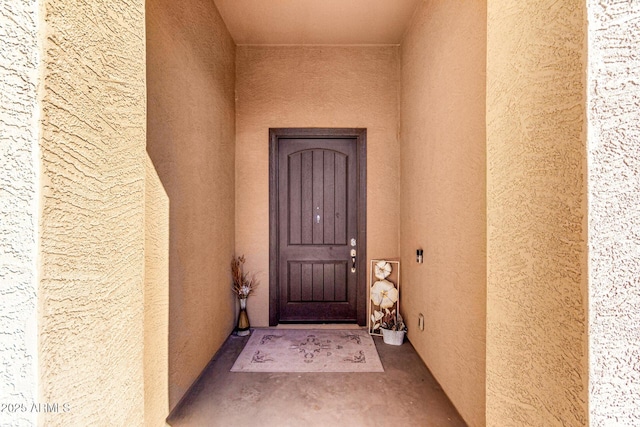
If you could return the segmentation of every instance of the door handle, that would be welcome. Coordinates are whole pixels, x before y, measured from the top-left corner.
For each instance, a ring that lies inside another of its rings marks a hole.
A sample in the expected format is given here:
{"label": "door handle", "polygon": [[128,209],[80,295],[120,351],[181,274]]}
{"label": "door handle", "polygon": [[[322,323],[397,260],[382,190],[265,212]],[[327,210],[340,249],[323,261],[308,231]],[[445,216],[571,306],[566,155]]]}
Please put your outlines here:
{"label": "door handle", "polygon": [[356,272],[356,249],[351,249],[350,253],[351,257],[352,266],[351,268],[351,272],[354,273]]}

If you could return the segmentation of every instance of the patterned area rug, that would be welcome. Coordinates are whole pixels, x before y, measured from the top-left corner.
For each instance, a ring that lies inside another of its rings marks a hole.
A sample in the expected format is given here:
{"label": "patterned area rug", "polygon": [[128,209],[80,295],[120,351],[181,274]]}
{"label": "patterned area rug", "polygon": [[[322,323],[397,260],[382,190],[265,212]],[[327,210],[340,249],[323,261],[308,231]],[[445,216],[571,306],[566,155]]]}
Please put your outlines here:
{"label": "patterned area rug", "polygon": [[373,341],[371,337],[366,330],[315,330],[293,329],[255,329],[252,335],[231,369],[232,372],[384,372],[383,368]]}

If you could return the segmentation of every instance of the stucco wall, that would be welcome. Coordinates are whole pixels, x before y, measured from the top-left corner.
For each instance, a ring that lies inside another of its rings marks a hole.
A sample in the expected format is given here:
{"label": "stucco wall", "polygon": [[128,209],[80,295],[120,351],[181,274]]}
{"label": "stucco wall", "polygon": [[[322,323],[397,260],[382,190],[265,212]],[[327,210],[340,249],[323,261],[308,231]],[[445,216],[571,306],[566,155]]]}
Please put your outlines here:
{"label": "stucco wall", "polygon": [[[483,2],[474,1],[454,2],[437,0],[424,2],[417,11],[402,43],[401,164],[401,177],[402,313],[408,323],[408,336],[414,346],[470,427],[484,425],[485,405],[485,312],[486,305],[485,122],[486,8]],[[419,247],[424,250],[424,264],[416,264],[416,251]],[[424,332],[418,329],[418,313],[424,314],[425,324]]]}
{"label": "stucco wall", "polygon": [[[42,106],[42,215],[40,219],[41,282],[39,290],[41,403],[59,404],[59,411],[40,414],[44,426],[89,425],[140,425],[143,421],[143,326],[145,103],[144,2],[139,0],[79,2],[48,0],[43,2],[44,18],[44,82]],[[66,403],[70,412],[63,412]]]}
{"label": "stucco wall", "polygon": [[[36,258],[37,191],[38,113],[37,93],[39,57],[37,1],[33,0],[2,0],[0,4],[0,94],[2,100],[0,110],[0,332],[0,401],[4,404],[30,405],[34,401],[38,401],[36,298],[37,291]],[[9,411],[4,408],[0,413],[0,426],[35,425],[37,414]]]}
{"label": "stucco wall", "polygon": [[590,278],[590,413],[592,426],[640,426],[640,260],[640,178],[640,56],[640,3],[622,1],[600,2],[589,0],[589,75],[588,98],[589,132],[589,243]]}
{"label": "stucco wall", "polygon": [[169,204],[167,196],[151,161],[147,155],[145,166],[146,173],[145,182],[145,262],[144,295],[144,409],[146,426],[162,426],[169,413],[168,360],[169,287]]}
{"label": "stucco wall", "polygon": [[169,384],[170,408],[174,407],[228,336],[234,325],[234,302],[230,287],[229,265],[234,252],[234,146],[235,124],[234,94],[235,76],[235,46],[211,0],[196,0],[177,3],[169,0],[147,0],[147,42],[148,134],[147,149],[170,200],[169,299]]}
{"label": "stucco wall", "polygon": [[586,7],[582,1],[521,1],[493,0],[488,2],[487,105],[487,407],[487,426],[581,426],[587,424],[587,382],[586,149],[585,127]]}
{"label": "stucco wall", "polygon": [[252,326],[267,326],[269,310],[269,241],[268,128],[273,127],[328,127],[367,128],[367,254],[369,258],[398,256],[399,244],[399,147],[398,143],[399,49],[393,46],[359,47],[237,46],[236,225],[236,251],[247,257],[246,268],[258,274],[261,285],[248,302],[248,311]]}

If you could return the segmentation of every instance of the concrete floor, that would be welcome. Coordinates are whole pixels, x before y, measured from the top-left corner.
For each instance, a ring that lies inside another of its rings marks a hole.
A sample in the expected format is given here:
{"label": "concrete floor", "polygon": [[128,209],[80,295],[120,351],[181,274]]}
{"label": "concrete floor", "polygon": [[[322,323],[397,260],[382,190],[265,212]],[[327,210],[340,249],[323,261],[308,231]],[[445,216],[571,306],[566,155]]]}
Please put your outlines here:
{"label": "concrete floor", "polygon": [[231,426],[236,427],[337,426],[431,426],[435,427],[467,426],[408,341],[401,346],[385,345],[380,337],[373,337],[386,372],[378,373],[235,373],[228,372],[249,337],[239,337],[231,335],[205,370],[202,375],[167,421],[173,427],[193,426],[198,427]]}

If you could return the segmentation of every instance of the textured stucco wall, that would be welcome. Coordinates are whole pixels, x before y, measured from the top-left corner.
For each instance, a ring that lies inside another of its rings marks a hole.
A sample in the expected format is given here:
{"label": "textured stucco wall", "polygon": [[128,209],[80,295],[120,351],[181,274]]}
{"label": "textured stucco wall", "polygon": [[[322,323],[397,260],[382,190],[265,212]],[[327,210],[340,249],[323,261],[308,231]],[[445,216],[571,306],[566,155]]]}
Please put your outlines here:
{"label": "textured stucco wall", "polygon": [[144,289],[144,409],[146,426],[162,426],[169,413],[168,378],[168,365],[169,285],[169,200],[151,161],[147,156],[145,167],[146,172],[145,183],[145,266]]}
{"label": "textured stucco wall", "polygon": [[640,84],[640,3],[627,1],[602,2],[589,0],[589,75],[588,98],[589,138],[589,244],[590,278],[590,413],[592,426],[640,426],[640,233]]}
{"label": "textured stucco wall", "polygon": [[[38,400],[36,307],[37,281],[36,271],[37,177],[38,128],[37,123],[38,112],[37,93],[39,58],[37,1],[33,0],[1,0],[0,6],[0,289],[0,403],[29,405]],[[36,413],[11,412],[4,409],[0,413],[0,425],[6,426],[35,424]]]}
{"label": "textured stucco wall", "polygon": [[[40,414],[44,426],[92,425],[141,425],[143,421],[143,278],[144,268],[145,88],[144,5],[142,0],[75,2],[64,0],[44,0],[44,65],[42,113],[42,211],[40,221],[41,278],[39,292],[41,403],[59,404],[59,411]],[[69,412],[63,412],[64,404],[68,404]]]}
{"label": "textured stucco wall", "polygon": [[269,127],[330,127],[367,128],[367,254],[369,258],[398,257],[399,221],[399,146],[398,142],[399,48],[392,46],[363,47],[237,46],[237,70],[236,209],[236,250],[247,257],[246,268],[257,273],[261,284],[255,295],[249,299],[248,308],[251,323],[255,326],[268,326],[269,286],[268,133]]}
{"label": "textured stucco wall", "polygon": [[235,121],[234,93],[235,79],[235,46],[211,0],[191,0],[187,2],[175,2],[168,0],[147,0],[147,46],[148,134],[147,149],[170,200],[170,247],[169,251],[170,299],[169,352],[170,408],[174,407],[228,336],[234,325],[234,301],[230,288],[229,264],[234,252],[234,155]]}
{"label": "textured stucco wall", "polygon": [[[402,44],[401,161],[401,195],[402,313],[408,323],[410,340],[461,414],[470,426],[483,426],[485,418],[485,314],[486,306],[485,121],[486,11],[486,3],[477,1],[452,2],[444,0],[425,1],[417,11]],[[417,247],[424,249],[424,264],[418,265],[415,260]],[[418,313],[425,316],[424,332],[418,329]]]}
{"label": "textured stucco wall", "polygon": [[580,1],[488,1],[487,109],[487,426],[581,426],[587,424],[587,327],[585,83],[586,51],[586,5]]}

